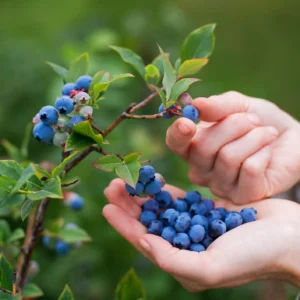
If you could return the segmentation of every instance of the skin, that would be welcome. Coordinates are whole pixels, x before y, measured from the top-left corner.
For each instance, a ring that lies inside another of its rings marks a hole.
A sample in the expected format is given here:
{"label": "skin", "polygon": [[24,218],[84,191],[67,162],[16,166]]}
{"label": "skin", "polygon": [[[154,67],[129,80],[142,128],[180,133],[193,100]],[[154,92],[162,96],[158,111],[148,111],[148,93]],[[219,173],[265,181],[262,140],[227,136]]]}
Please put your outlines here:
{"label": "skin", "polygon": [[236,92],[228,92],[224,94],[207,98],[197,98],[192,103],[200,112],[201,122],[197,125],[185,118],[178,119],[171,125],[167,132],[166,142],[170,149],[189,163],[189,178],[194,184],[209,187],[214,194],[221,198],[230,200],[236,204],[243,204],[263,199],[270,196],[287,190],[300,180],[300,126],[298,122],[271,102],[265,100],[248,97]]}
{"label": "skin", "polygon": [[[119,179],[114,179],[104,192],[110,203],[103,208],[103,215],[112,226],[140,252],[163,270],[171,274],[186,289],[194,292],[214,288],[232,287],[242,285],[255,280],[270,279],[279,279],[288,281],[300,287],[300,267],[295,263],[298,259],[300,251],[300,234],[299,230],[300,222],[300,206],[293,202],[281,199],[268,199],[251,204],[252,207],[258,211],[257,221],[245,224],[225,234],[212,243],[207,251],[198,253],[175,248],[160,237],[146,233],[146,229],[138,220],[141,210],[141,206],[146,199],[129,196],[124,187],[124,182]],[[229,210],[235,210],[240,211],[245,205],[236,205],[224,200],[215,201],[216,207],[224,207]],[[184,191],[167,184],[164,189],[169,191],[174,199],[184,196]]]}

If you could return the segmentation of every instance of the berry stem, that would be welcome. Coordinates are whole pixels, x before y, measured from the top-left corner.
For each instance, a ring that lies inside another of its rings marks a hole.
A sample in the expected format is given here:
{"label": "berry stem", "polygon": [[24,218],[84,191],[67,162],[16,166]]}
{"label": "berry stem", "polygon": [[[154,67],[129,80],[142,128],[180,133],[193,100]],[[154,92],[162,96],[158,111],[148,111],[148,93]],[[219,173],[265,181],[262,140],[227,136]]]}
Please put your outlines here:
{"label": "berry stem", "polygon": [[159,113],[151,115],[138,115],[125,113],[125,118],[130,119],[156,119],[161,118],[163,117],[163,113]]}

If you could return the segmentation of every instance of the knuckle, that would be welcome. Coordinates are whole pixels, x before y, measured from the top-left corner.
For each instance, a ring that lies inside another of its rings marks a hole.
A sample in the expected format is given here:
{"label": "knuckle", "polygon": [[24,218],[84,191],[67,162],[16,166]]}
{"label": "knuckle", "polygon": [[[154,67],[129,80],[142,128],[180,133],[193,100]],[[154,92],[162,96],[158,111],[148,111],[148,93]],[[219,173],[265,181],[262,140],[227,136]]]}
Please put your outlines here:
{"label": "knuckle", "polygon": [[190,167],[188,174],[188,177],[191,182],[192,183],[196,185],[203,186],[207,186],[207,179],[206,177],[201,175],[200,172],[195,168],[197,167]]}
{"label": "knuckle", "polygon": [[156,263],[159,268],[168,273],[171,273],[171,267],[166,258],[165,256],[164,259],[156,259]]}
{"label": "knuckle", "polygon": [[229,146],[223,146],[219,152],[218,157],[217,159],[226,166],[231,167],[235,167],[236,165],[236,156],[234,152],[233,152]]}
{"label": "knuckle", "polygon": [[251,177],[255,177],[260,174],[262,170],[261,169],[260,164],[257,163],[255,159],[251,158],[249,158],[245,160],[242,166],[243,173],[244,171],[246,175]]}

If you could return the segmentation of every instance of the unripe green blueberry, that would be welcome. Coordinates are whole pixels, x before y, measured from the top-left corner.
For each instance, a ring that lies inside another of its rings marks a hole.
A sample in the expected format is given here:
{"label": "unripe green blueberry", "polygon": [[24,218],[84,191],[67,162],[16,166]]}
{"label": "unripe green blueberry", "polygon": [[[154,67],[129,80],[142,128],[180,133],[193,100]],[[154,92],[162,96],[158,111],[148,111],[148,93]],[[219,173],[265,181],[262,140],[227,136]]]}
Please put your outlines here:
{"label": "unripe green blueberry", "polygon": [[69,134],[66,132],[58,132],[56,133],[55,134],[53,140],[53,144],[56,146],[62,147],[64,146],[66,141],[68,138]]}
{"label": "unripe green blueberry", "polygon": [[91,117],[93,113],[93,108],[90,106],[85,106],[81,108],[79,112],[81,114],[79,115],[87,119],[91,118]]}
{"label": "unripe green blueberry", "polygon": [[189,93],[184,93],[180,95],[178,99],[178,102],[182,105],[184,106],[189,105],[191,104],[193,99],[192,98]]}
{"label": "unripe green blueberry", "polygon": [[77,105],[81,106],[85,106],[89,104],[90,100],[90,96],[86,93],[84,92],[80,92],[75,96],[75,100],[77,104]]}
{"label": "unripe green blueberry", "polygon": [[58,120],[54,128],[59,132],[63,132],[67,131],[69,124],[69,118],[65,116],[61,116]]}

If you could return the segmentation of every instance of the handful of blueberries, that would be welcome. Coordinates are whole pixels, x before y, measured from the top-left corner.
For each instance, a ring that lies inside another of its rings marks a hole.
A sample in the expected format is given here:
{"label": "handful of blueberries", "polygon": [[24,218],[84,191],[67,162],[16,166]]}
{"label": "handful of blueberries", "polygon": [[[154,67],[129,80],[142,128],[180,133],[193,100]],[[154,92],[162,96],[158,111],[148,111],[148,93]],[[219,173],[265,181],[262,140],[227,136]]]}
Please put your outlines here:
{"label": "handful of blueberries", "polygon": [[163,183],[162,177],[155,174],[155,170],[150,166],[145,166],[140,169],[139,180],[135,189],[126,184],[126,189],[132,196],[139,195],[143,192],[152,197],[144,203],[140,217],[140,222],[147,227],[148,233],[157,235],[171,243],[174,247],[199,252],[205,251],[214,240],[229,231],[245,223],[251,222],[256,220],[257,211],[252,208],[243,208],[240,213],[235,211],[228,211],[224,208],[215,208],[213,200],[207,199],[203,199],[200,193],[196,191],[187,192],[183,198],[178,198],[173,201],[170,193],[165,190],[161,190]]}

